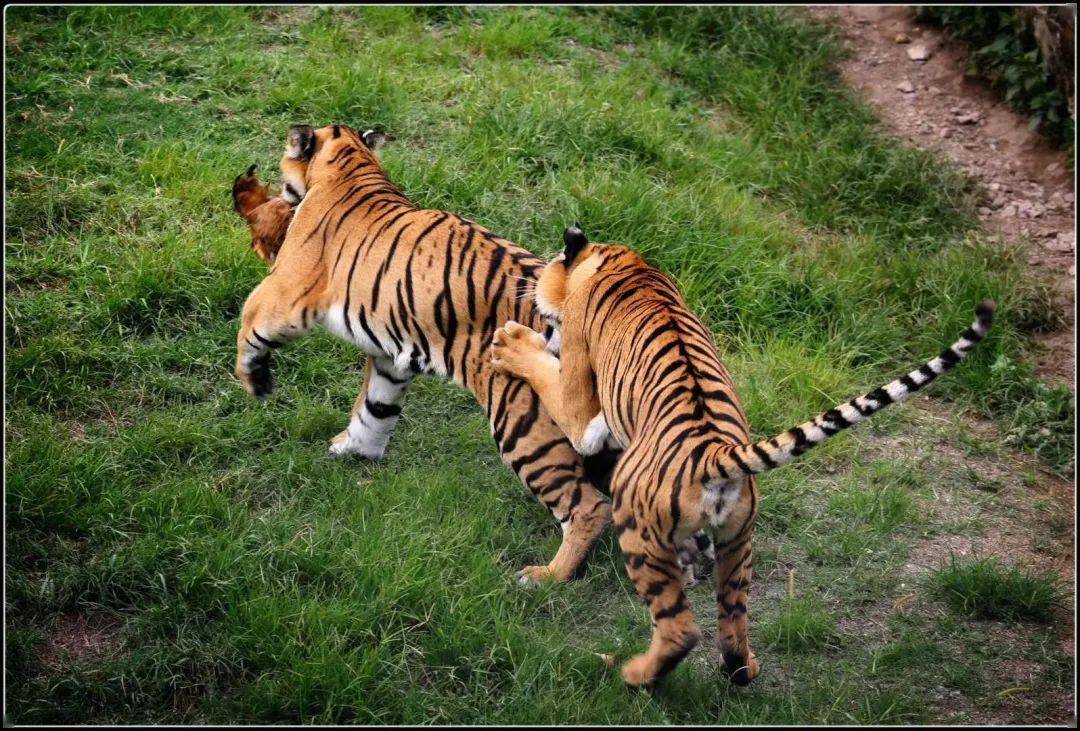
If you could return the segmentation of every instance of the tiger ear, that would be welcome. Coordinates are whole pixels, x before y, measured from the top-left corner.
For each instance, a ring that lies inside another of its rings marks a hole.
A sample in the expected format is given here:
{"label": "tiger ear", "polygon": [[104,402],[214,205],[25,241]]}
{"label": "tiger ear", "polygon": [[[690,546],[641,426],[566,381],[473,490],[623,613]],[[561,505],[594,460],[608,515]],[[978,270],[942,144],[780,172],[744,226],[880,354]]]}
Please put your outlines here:
{"label": "tiger ear", "polygon": [[577,256],[588,244],[588,239],[577,222],[572,226],[564,230],[564,265],[570,267]]}
{"label": "tiger ear", "polygon": [[308,125],[294,125],[289,129],[287,137],[286,154],[291,159],[306,161],[310,161],[315,152],[316,144],[316,138],[315,129]]}
{"label": "tiger ear", "polygon": [[361,138],[364,143],[374,154],[378,154],[380,149],[390,138],[386,133],[373,129],[369,129],[362,134]]}

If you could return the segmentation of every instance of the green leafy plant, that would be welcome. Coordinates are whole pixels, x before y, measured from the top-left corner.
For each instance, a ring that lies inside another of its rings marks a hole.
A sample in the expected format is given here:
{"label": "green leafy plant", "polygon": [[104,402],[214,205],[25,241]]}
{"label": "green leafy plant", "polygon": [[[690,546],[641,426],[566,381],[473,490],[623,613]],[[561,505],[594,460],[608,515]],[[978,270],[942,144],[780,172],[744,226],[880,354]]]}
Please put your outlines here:
{"label": "green leafy plant", "polygon": [[1068,100],[1047,65],[1029,23],[1019,9],[1012,7],[924,6],[919,8],[919,19],[937,22],[951,35],[970,44],[973,50],[969,56],[967,74],[986,78],[994,89],[999,91],[1010,106],[1029,115],[1031,128],[1040,128],[1058,144],[1071,147],[1074,131],[1074,122],[1069,113]]}

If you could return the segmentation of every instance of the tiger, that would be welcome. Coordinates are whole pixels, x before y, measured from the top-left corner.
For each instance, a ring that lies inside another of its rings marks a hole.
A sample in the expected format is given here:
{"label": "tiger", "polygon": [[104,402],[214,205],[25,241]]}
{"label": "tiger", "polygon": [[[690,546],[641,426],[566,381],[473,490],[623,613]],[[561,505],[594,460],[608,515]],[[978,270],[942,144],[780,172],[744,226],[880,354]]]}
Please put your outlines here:
{"label": "tiger", "polygon": [[[496,326],[511,318],[543,327],[528,294],[544,261],[470,220],[449,212],[416,208],[387,177],[377,155],[388,135],[375,129],[360,133],[344,124],[316,128],[301,125],[290,128],[281,164],[282,192],[273,198],[255,174],[255,165],[233,180],[233,207],[250,223],[255,253],[272,265],[269,274],[245,300],[237,340],[236,375],[251,395],[264,399],[272,390],[271,353],[319,324],[367,353],[363,384],[346,429],[331,440],[330,457],[353,455],[375,461],[383,457],[409,384],[418,375],[445,376],[472,392],[485,410],[502,459],[559,522],[563,536],[559,549],[547,565],[525,566],[517,575],[519,582],[566,581],[580,573],[589,550],[611,520],[606,484],[618,455],[605,451],[582,460],[527,386],[494,370],[485,356]],[[699,536],[684,547],[687,561],[707,554],[708,537]]]}
{"label": "tiger", "polygon": [[737,685],[746,685],[758,675],[761,666],[749,645],[747,603],[752,572],[751,531],[759,507],[754,476],[785,464],[832,435],[909,396],[961,361],[988,332],[995,309],[991,300],[979,304],[973,324],[939,356],[897,380],[829,410],[772,438],[753,442],[732,378],[716,351],[709,330],[688,309],[675,283],[629,248],[615,244],[592,244],[577,225],[564,231],[564,249],[541,272],[533,296],[543,321],[560,332],[561,349],[558,357],[545,348],[545,338],[527,324],[509,321],[494,334],[490,356],[496,370],[527,381],[578,452],[586,456],[614,443],[624,451],[610,479],[614,525],[630,580],[651,613],[653,630],[648,650],[625,661],[620,673],[628,685],[649,687],[669,672],[699,643],[700,633],[680,581],[679,547],[687,536],[705,528],[712,531],[718,624],[717,637],[725,674]]}

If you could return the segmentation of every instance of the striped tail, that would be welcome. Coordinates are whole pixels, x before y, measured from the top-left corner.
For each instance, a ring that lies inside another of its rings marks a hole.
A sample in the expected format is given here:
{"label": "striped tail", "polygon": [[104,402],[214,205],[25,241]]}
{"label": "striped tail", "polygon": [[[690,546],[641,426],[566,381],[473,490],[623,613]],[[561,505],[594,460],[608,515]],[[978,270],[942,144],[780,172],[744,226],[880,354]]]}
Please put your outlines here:
{"label": "striped tail", "polygon": [[715,465],[720,475],[726,479],[763,472],[784,465],[841,430],[863,421],[890,404],[902,401],[931,382],[938,376],[952,368],[970,353],[978,342],[983,339],[991,327],[995,306],[991,300],[985,300],[976,309],[976,319],[957,341],[935,358],[904,376],[861,397],[857,397],[773,438],[749,444],[731,446],[727,445],[717,451]]}

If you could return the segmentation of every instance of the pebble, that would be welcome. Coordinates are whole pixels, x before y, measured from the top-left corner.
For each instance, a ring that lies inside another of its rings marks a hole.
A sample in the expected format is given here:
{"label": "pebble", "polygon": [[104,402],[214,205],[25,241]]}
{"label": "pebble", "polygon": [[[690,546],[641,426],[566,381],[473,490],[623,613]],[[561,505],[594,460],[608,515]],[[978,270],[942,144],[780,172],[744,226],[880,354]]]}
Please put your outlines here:
{"label": "pebble", "polygon": [[899,33],[894,37],[894,42],[898,44],[903,44],[910,43],[911,39],[904,33]]}
{"label": "pebble", "polygon": [[953,129],[946,127],[942,127],[939,131],[939,136],[944,139],[952,138],[953,133]]}
{"label": "pebble", "polygon": [[1000,215],[1005,218],[1011,218],[1017,216],[1017,209],[1015,205],[1009,205],[1000,210]]}
{"label": "pebble", "polygon": [[915,88],[911,81],[906,79],[897,84],[896,88],[900,91],[906,94],[910,94],[915,92]]}
{"label": "pebble", "polygon": [[978,122],[981,116],[976,112],[972,112],[974,113],[964,114],[957,116],[957,122],[960,124],[974,124]]}
{"label": "pebble", "polygon": [[921,61],[925,62],[931,57],[931,53],[925,45],[917,44],[909,47],[906,52],[910,60],[918,62]]}

